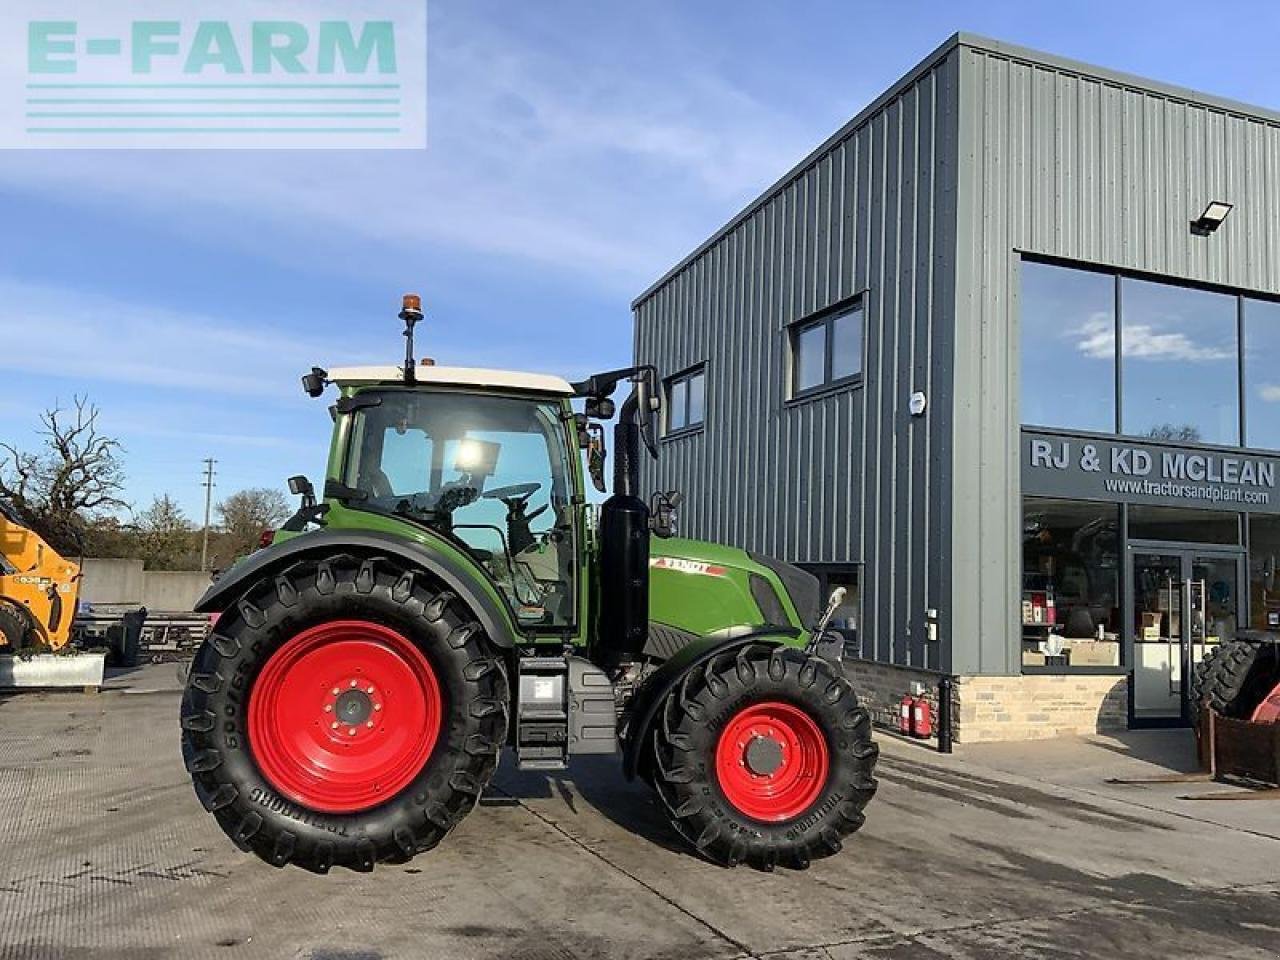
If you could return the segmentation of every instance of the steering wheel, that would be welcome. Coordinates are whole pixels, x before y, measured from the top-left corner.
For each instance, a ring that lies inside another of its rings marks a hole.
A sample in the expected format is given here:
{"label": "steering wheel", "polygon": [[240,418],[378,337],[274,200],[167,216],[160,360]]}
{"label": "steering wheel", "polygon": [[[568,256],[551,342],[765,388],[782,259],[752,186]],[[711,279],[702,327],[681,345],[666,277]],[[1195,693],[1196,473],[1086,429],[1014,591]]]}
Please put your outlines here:
{"label": "steering wheel", "polygon": [[508,485],[487,490],[482,494],[486,498],[505,501],[512,500],[526,500],[541,488],[541,483],[532,482],[527,483]]}

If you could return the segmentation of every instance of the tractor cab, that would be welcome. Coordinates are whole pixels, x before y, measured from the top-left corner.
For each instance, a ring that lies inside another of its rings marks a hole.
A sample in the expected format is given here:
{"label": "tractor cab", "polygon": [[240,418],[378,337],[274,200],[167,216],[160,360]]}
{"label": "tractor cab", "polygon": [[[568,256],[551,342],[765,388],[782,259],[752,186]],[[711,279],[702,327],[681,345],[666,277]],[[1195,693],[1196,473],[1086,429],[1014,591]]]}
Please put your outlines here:
{"label": "tractor cab", "polygon": [[326,485],[326,496],[354,509],[400,519],[449,539],[473,557],[500,588],[522,626],[565,628],[576,623],[577,567],[582,491],[573,438],[566,414],[570,386],[558,378],[471,369],[420,366],[412,386],[405,386],[401,368],[338,368],[328,376],[341,390],[347,416],[338,421],[333,482]]}

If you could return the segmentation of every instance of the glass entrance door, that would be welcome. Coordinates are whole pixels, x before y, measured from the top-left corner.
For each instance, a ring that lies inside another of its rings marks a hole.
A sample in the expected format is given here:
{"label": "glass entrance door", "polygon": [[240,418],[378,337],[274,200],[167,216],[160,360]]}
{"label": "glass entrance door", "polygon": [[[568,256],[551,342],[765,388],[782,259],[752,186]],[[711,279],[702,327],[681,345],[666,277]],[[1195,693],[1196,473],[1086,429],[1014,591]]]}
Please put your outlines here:
{"label": "glass entrance door", "polygon": [[1188,678],[1209,647],[1233,637],[1243,611],[1244,551],[1239,549],[1131,542],[1128,549],[1129,623],[1133,673],[1131,692],[1131,716],[1135,726],[1183,724],[1187,719]]}

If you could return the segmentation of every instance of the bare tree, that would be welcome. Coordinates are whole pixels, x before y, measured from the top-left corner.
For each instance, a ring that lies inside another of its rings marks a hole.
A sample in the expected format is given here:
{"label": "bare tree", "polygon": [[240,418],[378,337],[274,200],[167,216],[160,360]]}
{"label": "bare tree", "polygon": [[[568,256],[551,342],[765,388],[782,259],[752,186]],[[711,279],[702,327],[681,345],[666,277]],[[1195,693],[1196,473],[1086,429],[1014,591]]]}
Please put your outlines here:
{"label": "bare tree", "polygon": [[137,516],[136,525],[140,542],[139,551],[147,567],[151,569],[169,570],[190,567],[194,559],[194,526],[174,500],[166,494],[154,498],[151,505]]}
{"label": "bare tree", "polygon": [[76,396],[73,411],[56,405],[40,414],[40,449],[26,452],[9,443],[0,443],[0,495],[7,499],[22,519],[62,552],[75,553],[83,531],[92,517],[127,506],[119,496],[124,484],[120,442],[99,432],[99,409],[84,397]]}
{"label": "bare tree", "polygon": [[270,488],[251,488],[236,492],[223,500],[216,507],[232,556],[244,555],[256,548],[262,531],[276,527],[292,513],[286,498],[281,491]]}

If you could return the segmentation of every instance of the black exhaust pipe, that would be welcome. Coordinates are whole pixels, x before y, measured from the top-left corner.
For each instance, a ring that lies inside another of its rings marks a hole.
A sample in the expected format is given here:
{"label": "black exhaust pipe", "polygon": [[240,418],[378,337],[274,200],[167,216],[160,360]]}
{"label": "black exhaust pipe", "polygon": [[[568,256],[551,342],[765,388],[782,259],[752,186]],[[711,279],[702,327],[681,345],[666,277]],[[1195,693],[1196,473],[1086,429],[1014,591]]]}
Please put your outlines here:
{"label": "black exhaust pipe", "polygon": [[599,624],[599,660],[607,669],[634,661],[643,651],[648,633],[650,517],[649,507],[639,496],[640,430],[637,420],[639,401],[634,390],[623,404],[614,433],[614,493],[600,508],[600,533],[601,613]]}

